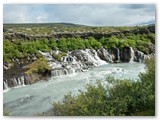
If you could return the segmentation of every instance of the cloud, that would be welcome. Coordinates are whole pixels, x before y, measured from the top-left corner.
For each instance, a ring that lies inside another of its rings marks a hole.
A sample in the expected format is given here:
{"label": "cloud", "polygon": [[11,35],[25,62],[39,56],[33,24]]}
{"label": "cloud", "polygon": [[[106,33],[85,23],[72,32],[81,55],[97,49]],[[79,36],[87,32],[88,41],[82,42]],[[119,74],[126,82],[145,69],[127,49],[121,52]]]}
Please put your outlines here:
{"label": "cloud", "polygon": [[123,25],[134,25],[147,22],[150,21],[155,21],[155,5],[151,4],[5,4],[3,8],[3,22],[6,23],[48,23],[61,22],[65,22],[81,24],[88,25],[104,26],[110,25],[108,26]]}

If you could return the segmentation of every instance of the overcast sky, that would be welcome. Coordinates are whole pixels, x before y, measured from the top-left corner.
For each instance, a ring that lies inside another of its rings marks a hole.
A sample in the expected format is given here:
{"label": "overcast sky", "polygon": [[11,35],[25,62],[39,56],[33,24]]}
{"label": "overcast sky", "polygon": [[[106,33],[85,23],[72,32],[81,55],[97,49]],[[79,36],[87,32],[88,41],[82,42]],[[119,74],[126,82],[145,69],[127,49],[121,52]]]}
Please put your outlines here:
{"label": "overcast sky", "polygon": [[3,7],[3,23],[57,23],[61,22],[72,23],[87,25],[96,26],[111,26],[136,25],[148,23],[154,23],[155,21],[155,5],[151,4],[5,4]]}

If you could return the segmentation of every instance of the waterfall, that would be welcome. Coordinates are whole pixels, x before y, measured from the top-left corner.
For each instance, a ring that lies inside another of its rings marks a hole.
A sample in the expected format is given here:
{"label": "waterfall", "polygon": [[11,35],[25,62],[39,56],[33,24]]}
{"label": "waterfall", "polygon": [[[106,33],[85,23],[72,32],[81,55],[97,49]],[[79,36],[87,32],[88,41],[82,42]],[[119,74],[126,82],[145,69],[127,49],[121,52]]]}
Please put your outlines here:
{"label": "waterfall", "polygon": [[99,56],[98,55],[97,51],[92,49],[84,49],[86,50],[81,50],[73,51],[66,54],[68,55],[61,57],[60,61],[62,62],[48,62],[49,66],[51,66],[52,70],[51,73],[51,77],[65,75],[70,74],[74,74],[78,72],[82,72],[84,68],[85,69],[93,66],[103,65],[101,64],[107,64],[106,61],[101,60]]}
{"label": "waterfall", "polygon": [[39,53],[45,58],[50,61],[53,59],[52,55],[48,52],[46,52],[46,53],[39,50]]}
{"label": "waterfall", "polygon": [[67,76],[68,72],[65,68],[64,70],[64,71]]}
{"label": "waterfall", "polygon": [[7,83],[7,79],[5,83],[5,81],[3,81],[4,86],[4,90],[10,89],[9,88]]}
{"label": "waterfall", "polygon": [[18,78],[18,86],[21,86],[21,80],[18,76],[17,80]]}
{"label": "waterfall", "polygon": [[69,74],[75,74],[75,69],[71,67],[68,71]]}
{"label": "waterfall", "polygon": [[96,51],[91,49],[86,49],[85,51],[81,50],[81,51],[84,55],[83,56],[87,58],[87,61],[91,62],[95,65],[94,66],[105,64],[106,64],[106,62],[100,59],[98,56]]}
{"label": "waterfall", "polygon": [[102,48],[98,50],[97,53],[97,54],[101,60],[103,60],[107,62],[114,62],[112,60],[112,56],[108,51],[107,49],[103,48]]}
{"label": "waterfall", "polygon": [[77,63],[75,58],[71,56],[67,55],[69,56],[64,56],[61,58],[61,62],[68,63],[76,64]]}
{"label": "waterfall", "polygon": [[134,60],[135,53],[132,47],[130,47],[130,62],[133,62]]}
{"label": "waterfall", "polygon": [[51,73],[51,77],[55,77],[60,75],[59,74],[58,72],[60,71],[56,70],[52,70]]}
{"label": "waterfall", "polygon": [[94,50],[94,55],[95,61],[96,59],[99,65],[106,64],[106,62],[100,59],[98,56],[97,52]]}
{"label": "waterfall", "polygon": [[4,90],[12,87],[17,87],[24,86],[30,83],[29,82],[28,80],[27,82],[27,77],[23,76],[21,76],[17,78],[14,78],[3,81],[4,89]]}
{"label": "waterfall", "polygon": [[140,51],[136,51],[138,52],[138,58],[139,62],[143,62],[144,60],[144,53]]}
{"label": "waterfall", "polygon": [[74,68],[70,67],[70,68],[65,69],[67,68],[62,69],[58,69],[60,70],[56,69],[52,70],[51,73],[51,77],[61,76],[64,75],[71,74],[75,74],[76,73]]}
{"label": "waterfall", "polygon": [[22,77],[20,77],[22,87],[23,86],[25,86],[25,80],[23,75]]}
{"label": "waterfall", "polygon": [[119,62],[120,60],[120,52],[118,48],[117,49],[117,58]]}
{"label": "waterfall", "polygon": [[52,70],[51,73],[51,77],[59,76],[64,75],[64,72],[63,74],[62,69],[58,70],[54,69],[56,70]]}
{"label": "waterfall", "polygon": [[14,86],[24,86],[25,85],[25,81],[24,76],[20,76],[22,77],[18,77],[17,79],[15,78],[11,79],[14,84]]}
{"label": "waterfall", "polygon": [[14,84],[14,86],[18,86],[18,82],[17,82],[16,78],[12,78],[14,79],[11,79]]}

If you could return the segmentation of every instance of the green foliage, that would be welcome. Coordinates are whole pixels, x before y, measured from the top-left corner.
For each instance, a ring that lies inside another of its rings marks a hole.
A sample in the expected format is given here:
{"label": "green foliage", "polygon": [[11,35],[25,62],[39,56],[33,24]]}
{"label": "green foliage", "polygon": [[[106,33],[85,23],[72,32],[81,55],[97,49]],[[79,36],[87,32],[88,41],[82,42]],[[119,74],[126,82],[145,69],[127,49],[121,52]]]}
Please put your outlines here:
{"label": "green foliage", "polygon": [[18,50],[17,44],[14,44],[8,40],[5,40],[3,43],[3,58],[5,62],[11,62],[12,58],[19,58],[20,59],[24,57],[22,53]]}
{"label": "green foliage", "polygon": [[50,40],[49,41],[48,45],[51,49],[55,50],[59,49],[57,48],[57,44],[56,40],[52,39]]}
{"label": "green foliage", "polygon": [[72,37],[74,38],[64,38],[60,39],[58,43],[57,44],[59,49],[64,52],[75,50],[81,49],[90,48],[98,49],[102,46],[101,43],[96,40],[92,37],[89,38],[84,40],[81,38],[76,38]]}
{"label": "green foliage", "polygon": [[151,45],[151,41],[153,45],[154,44],[155,36],[154,34],[150,33],[149,34],[145,34],[141,35],[140,34],[136,35],[132,34],[126,34],[124,37],[124,34],[120,34],[116,36],[112,36],[109,38],[102,37],[99,41],[101,44],[107,48],[119,48],[123,49],[125,47],[132,47],[134,49],[136,48],[141,51],[145,53],[145,54],[149,54],[149,50],[148,47],[150,43]]}
{"label": "green foliage", "polygon": [[67,52],[68,50],[68,48],[66,42],[67,41],[66,38],[61,38],[58,42],[58,48],[62,51]]}
{"label": "green foliage", "polygon": [[146,73],[141,73],[140,76],[140,80],[136,81],[126,80],[120,80],[109,77],[107,79],[108,84],[103,84],[102,82],[98,81],[97,80],[97,84],[91,85],[86,86],[86,91],[82,91],[76,96],[71,95],[71,93],[70,93],[64,97],[63,101],[55,102],[53,104],[53,110],[55,115],[72,116],[119,116],[140,115],[155,115],[155,63],[154,58],[147,60],[146,61],[146,65],[147,69]]}
{"label": "green foliage", "polygon": [[[102,112],[98,109],[100,108],[103,109],[103,102],[105,102],[104,100],[106,97],[106,90],[105,90],[100,82],[99,83],[98,81],[97,86],[88,85],[87,90],[89,91],[87,92],[81,92],[79,96],[77,97],[71,95],[71,93],[70,93],[64,97],[63,102],[63,104],[59,103],[61,102],[55,103],[53,103],[54,108],[56,116],[57,115],[89,115],[98,115]],[[99,96],[96,95],[100,94],[99,95]]]}
{"label": "green foliage", "polygon": [[24,73],[28,75],[29,75],[33,73],[38,73],[45,74],[51,69],[49,65],[47,64],[47,60],[43,59],[45,58],[41,58],[39,59],[36,61],[35,61],[27,66],[26,67],[28,70]]}
{"label": "green foliage", "polygon": [[63,56],[66,56],[66,53],[62,52],[63,53],[56,54],[52,54],[52,57],[57,60],[60,61]]}
{"label": "green foliage", "polygon": [[139,50],[145,53],[146,54],[150,53],[149,52],[148,48],[147,48],[143,46],[137,46],[138,50]]}
{"label": "green foliage", "polygon": [[117,48],[119,41],[115,36],[111,36],[113,37],[110,37],[106,44],[107,44],[107,48]]}
{"label": "green foliage", "polygon": [[155,58],[150,58],[152,59],[147,59],[146,61],[146,65],[147,69],[146,73],[141,73],[140,76],[142,83],[142,91],[140,91],[144,94],[145,98],[144,100],[146,104],[147,109],[148,108],[154,108],[155,104]]}

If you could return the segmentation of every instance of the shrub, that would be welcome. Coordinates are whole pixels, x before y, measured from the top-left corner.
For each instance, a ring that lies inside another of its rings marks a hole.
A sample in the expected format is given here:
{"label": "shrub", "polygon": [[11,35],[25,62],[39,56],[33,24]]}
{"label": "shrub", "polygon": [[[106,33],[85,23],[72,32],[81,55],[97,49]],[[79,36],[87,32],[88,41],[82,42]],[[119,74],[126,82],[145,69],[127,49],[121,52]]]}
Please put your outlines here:
{"label": "shrub", "polygon": [[145,61],[147,69],[146,73],[142,73],[139,75],[142,82],[142,87],[141,91],[145,97],[144,101],[146,102],[146,106],[148,109],[156,107],[155,106],[155,58],[150,58],[152,59],[148,59]]}

